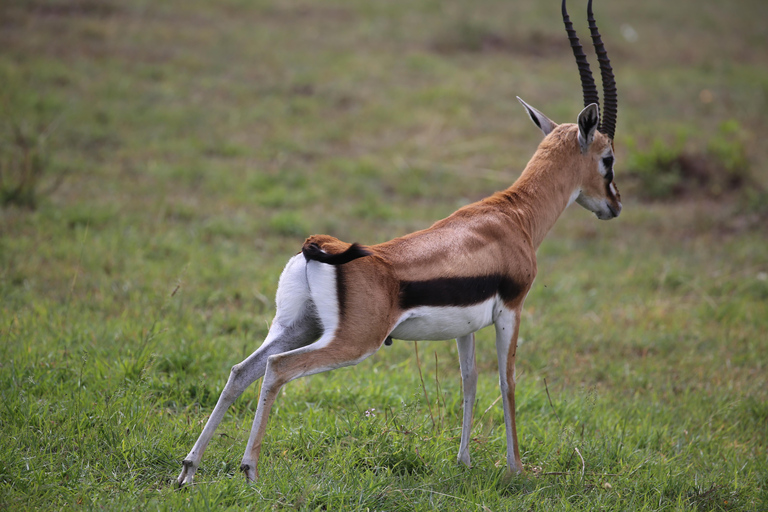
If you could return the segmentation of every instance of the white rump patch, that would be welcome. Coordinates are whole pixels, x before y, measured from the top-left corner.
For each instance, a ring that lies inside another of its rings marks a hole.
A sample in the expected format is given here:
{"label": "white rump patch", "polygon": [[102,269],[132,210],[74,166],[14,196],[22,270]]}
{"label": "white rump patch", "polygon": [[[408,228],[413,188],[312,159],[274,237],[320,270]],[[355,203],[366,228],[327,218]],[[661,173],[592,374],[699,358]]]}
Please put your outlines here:
{"label": "white rump patch", "polygon": [[335,334],[339,321],[339,307],[337,293],[336,268],[331,265],[322,263],[315,261],[309,261],[306,264],[310,295],[314,303],[323,328],[324,334],[320,341],[322,341],[329,336],[332,338]]}
{"label": "white rump patch", "polygon": [[286,265],[280,277],[276,297],[276,303],[277,309],[275,321],[281,325],[286,327],[291,325],[301,316],[307,303],[310,299],[309,289],[306,277],[306,263],[303,255],[299,254],[290,259]]}

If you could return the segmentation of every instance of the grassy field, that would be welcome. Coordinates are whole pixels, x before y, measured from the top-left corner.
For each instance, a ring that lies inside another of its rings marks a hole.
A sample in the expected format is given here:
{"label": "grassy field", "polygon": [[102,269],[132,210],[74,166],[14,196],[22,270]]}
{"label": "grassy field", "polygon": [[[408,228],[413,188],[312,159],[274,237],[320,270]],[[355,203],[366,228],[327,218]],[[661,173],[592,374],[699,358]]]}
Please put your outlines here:
{"label": "grassy field", "polygon": [[[768,510],[768,148],[763,139],[768,133],[768,4],[763,0],[597,1],[596,14],[616,72],[620,95],[616,173],[625,208],[619,219],[603,223],[575,205],[567,210],[539,251],[539,277],[526,302],[518,358],[517,408],[524,476],[506,476],[504,430],[492,330],[480,331],[477,352],[480,377],[469,469],[457,464],[462,392],[455,342],[396,342],[357,366],[287,384],[272,411],[256,485],[246,485],[238,470],[258,395],[256,383],[231,409],[211,443],[192,487],[179,490],[172,484],[234,365],[261,344],[274,311],[273,299],[281,267],[311,233],[328,233],[353,242],[375,243],[425,227],[453,210],[513,183],[541,138],[514,97],[520,96],[559,122],[574,122],[581,105],[578,77],[561,24],[558,1],[243,1],[4,0],[0,5],[0,300],[0,510],[126,509],[475,510]],[[583,2],[571,1],[571,16],[586,37]]]}

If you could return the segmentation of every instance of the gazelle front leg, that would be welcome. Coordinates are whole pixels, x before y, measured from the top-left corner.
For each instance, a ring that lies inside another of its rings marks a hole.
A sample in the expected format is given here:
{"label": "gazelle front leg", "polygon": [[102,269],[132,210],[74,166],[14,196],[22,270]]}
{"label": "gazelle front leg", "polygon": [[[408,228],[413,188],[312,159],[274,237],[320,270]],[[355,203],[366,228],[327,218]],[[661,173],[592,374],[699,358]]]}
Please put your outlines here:
{"label": "gazelle front leg", "polygon": [[509,470],[514,473],[521,473],[523,469],[519,451],[515,419],[515,360],[520,317],[522,306],[514,310],[504,308],[495,321],[496,337],[496,344],[498,360],[502,401],[504,412],[507,443],[507,465]]}
{"label": "gazelle front leg", "polygon": [[468,445],[471,435],[471,431],[473,415],[473,408],[476,396],[477,382],[478,375],[476,367],[475,354],[475,338],[474,333],[456,339],[458,348],[463,391],[463,413],[462,430],[460,446],[458,454],[458,462],[462,463],[469,467],[471,466]]}

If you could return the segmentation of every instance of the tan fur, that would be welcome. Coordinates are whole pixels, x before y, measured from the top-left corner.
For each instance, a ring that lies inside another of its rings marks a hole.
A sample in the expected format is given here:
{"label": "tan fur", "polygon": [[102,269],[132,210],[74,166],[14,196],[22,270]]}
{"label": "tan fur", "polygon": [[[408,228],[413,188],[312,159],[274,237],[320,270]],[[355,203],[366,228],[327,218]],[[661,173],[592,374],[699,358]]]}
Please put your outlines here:
{"label": "tan fur", "polygon": [[[578,128],[573,124],[562,124],[545,138],[519,178],[511,187],[480,201],[466,206],[428,228],[367,248],[373,255],[347,265],[359,279],[353,279],[354,287],[365,287],[367,300],[376,302],[378,307],[395,304],[399,280],[426,280],[444,277],[464,277],[497,274],[509,275],[528,290],[536,275],[536,251],[546,235],[566,206],[574,190],[580,187],[591,196],[605,196],[607,186],[597,170],[597,162],[611,141],[598,132],[591,149],[585,156],[580,153],[577,138]],[[328,235],[315,235],[308,238],[306,243],[316,243],[326,252],[333,254],[345,251],[351,245]],[[611,198],[615,205],[619,198]]]}

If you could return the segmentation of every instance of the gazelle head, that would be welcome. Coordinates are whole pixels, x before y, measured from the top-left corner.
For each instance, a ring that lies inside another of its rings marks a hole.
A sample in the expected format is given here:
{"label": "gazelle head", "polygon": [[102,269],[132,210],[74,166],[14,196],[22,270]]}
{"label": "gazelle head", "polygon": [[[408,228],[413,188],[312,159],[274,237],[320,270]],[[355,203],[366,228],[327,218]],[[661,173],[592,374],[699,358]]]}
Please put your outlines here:
{"label": "gazelle head", "polygon": [[617,111],[617,92],[613,73],[592,12],[592,0],[588,4],[588,23],[600,66],[603,86],[604,100],[603,120],[601,120],[597,88],[584,52],[567,13],[565,0],[562,0],[563,19],[580,74],[585,107],[578,115],[575,125],[567,124],[559,125],[518,97],[534,124],[547,136],[554,132],[560,134],[560,139],[572,150],[569,164],[580,173],[580,186],[574,194],[576,202],[596,215],[600,220],[608,220],[618,216],[622,208],[619,191],[614,181],[614,139]]}

